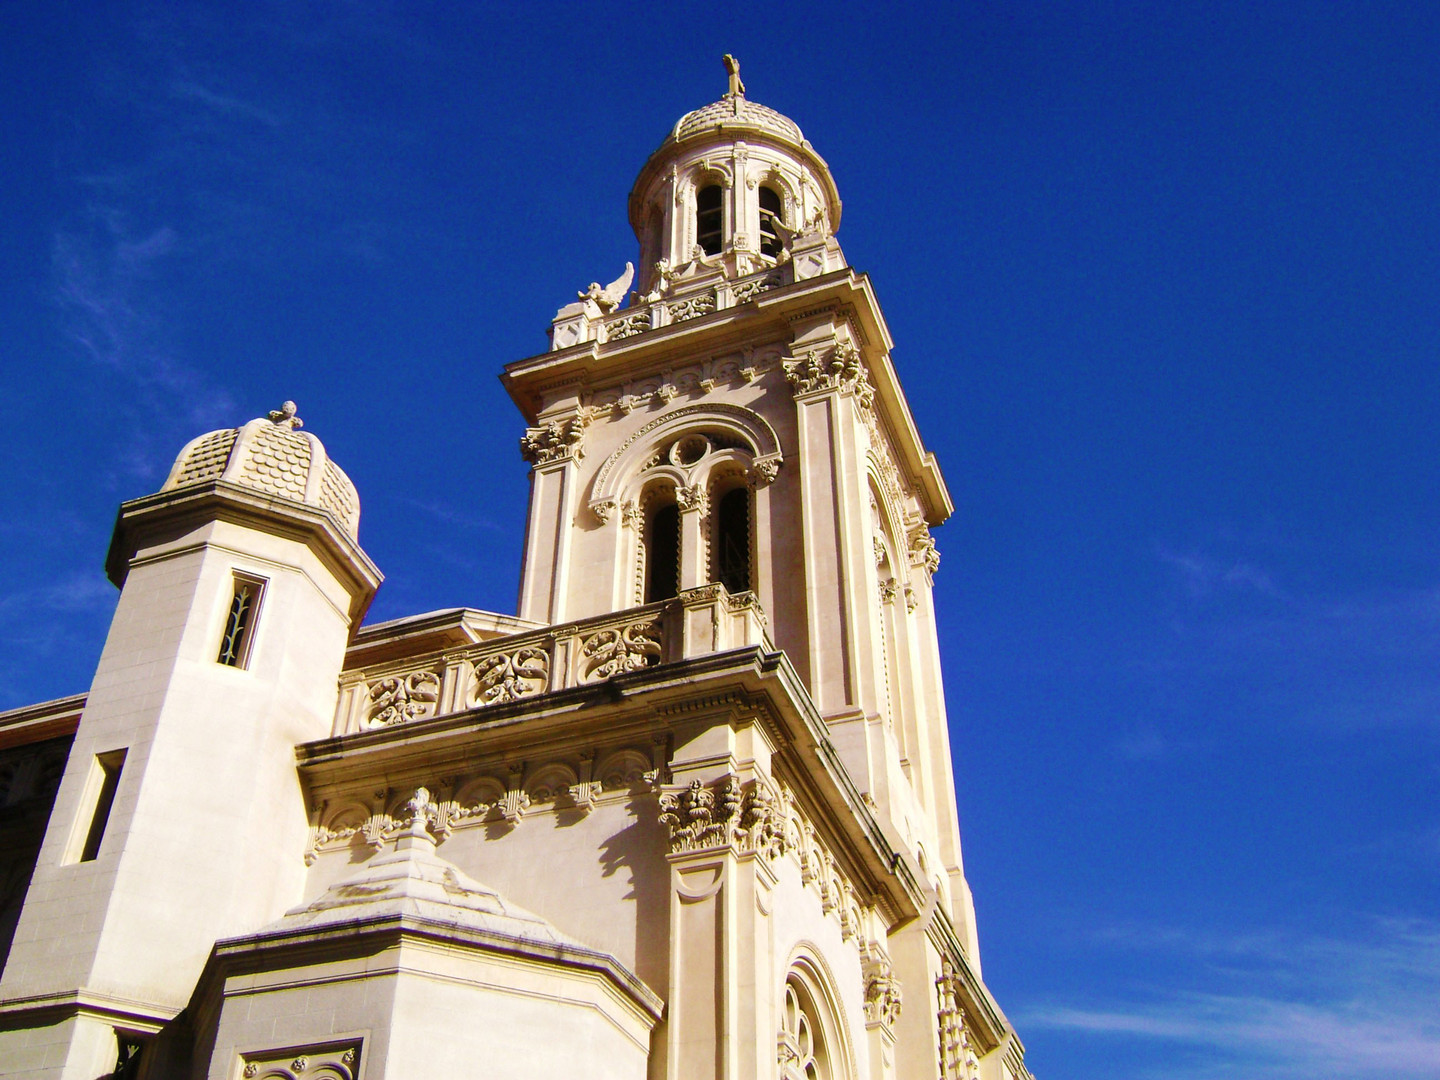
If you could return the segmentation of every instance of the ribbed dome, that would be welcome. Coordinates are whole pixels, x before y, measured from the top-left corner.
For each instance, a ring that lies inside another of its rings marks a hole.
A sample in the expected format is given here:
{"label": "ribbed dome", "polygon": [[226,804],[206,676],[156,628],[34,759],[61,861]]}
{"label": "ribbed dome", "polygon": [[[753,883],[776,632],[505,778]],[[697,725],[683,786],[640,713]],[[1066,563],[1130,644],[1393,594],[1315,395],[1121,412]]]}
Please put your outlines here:
{"label": "ribbed dome", "polygon": [[293,402],[286,402],[282,408],[239,428],[216,430],[192,440],[181,452],[161,490],[170,490],[200,483],[222,480],[329,512],[353,538],[358,534],[359,504],[358,491],[345,473],[330,459],[318,437],[297,430],[301,425]]}
{"label": "ribbed dome", "polygon": [[768,107],[748,100],[741,95],[728,95],[717,101],[682,116],[673,129],[671,135],[674,140],[680,141],[718,129],[729,131],[755,131],[775,136],[798,146],[805,146],[805,141],[799,126],[786,116]]}

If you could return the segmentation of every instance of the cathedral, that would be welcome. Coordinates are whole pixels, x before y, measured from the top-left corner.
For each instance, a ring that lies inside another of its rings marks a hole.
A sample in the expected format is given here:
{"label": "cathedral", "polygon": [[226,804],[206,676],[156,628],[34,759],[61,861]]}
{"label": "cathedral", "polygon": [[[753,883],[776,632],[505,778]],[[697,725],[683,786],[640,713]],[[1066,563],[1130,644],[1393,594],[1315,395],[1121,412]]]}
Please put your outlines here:
{"label": "cathedral", "polygon": [[641,169],[627,203],[639,255],[612,284],[593,283],[553,316],[549,349],[503,369],[532,480],[516,615],[459,607],[364,624],[382,575],[360,544],[358,490],[290,403],[238,427],[202,434],[181,449],[160,491],[121,504],[105,566],[120,598],[89,692],[0,714],[0,1076],[36,1080],[383,1080],[476,1076],[623,1080],[1029,1080],[1022,1044],[983,981],[974,909],[962,862],[932,589],[940,559],[930,533],[953,512],[945,481],[918,433],[889,355],[891,340],[872,281],[848,265],[836,238],[843,208],[832,173],[793,120],[748,98],[730,57],[728,92],[680,119]]}

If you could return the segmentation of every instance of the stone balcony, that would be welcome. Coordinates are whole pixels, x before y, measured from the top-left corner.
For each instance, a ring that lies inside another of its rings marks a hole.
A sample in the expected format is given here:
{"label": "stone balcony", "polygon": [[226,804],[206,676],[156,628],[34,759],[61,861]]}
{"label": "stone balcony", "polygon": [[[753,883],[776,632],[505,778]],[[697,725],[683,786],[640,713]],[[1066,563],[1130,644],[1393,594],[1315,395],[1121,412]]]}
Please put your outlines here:
{"label": "stone balcony", "polygon": [[448,716],[570,688],[603,683],[626,673],[702,655],[757,645],[772,652],[763,611],[752,593],[729,594],[718,582],[682,592],[672,599],[611,614],[495,638],[464,647],[438,651],[345,671],[341,676],[333,734],[337,736]]}

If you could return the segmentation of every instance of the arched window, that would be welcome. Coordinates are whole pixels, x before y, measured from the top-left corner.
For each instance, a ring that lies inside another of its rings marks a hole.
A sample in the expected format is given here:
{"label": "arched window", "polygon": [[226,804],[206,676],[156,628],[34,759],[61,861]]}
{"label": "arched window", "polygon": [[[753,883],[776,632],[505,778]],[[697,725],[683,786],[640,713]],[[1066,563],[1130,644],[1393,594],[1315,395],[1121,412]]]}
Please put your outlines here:
{"label": "arched window", "polygon": [[723,225],[723,191],[720,185],[712,184],[703,188],[698,192],[696,201],[697,242],[707,256],[719,254],[722,247]]}
{"label": "arched window", "polygon": [[782,1080],[830,1080],[828,1056],[813,1004],[804,986],[793,976],[786,980],[779,1038],[779,1050]]}
{"label": "arched window", "polygon": [[762,186],[759,190],[759,209],[760,213],[759,230],[760,238],[759,247],[761,254],[773,257],[778,256],[784,248],[776,224],[783,221],[782,201],[780,196],[772,187]]}
{"label": "arched window", "polygon": [[677,596],[679,581],[680,537],[680,518],[678,506],[672,501],[655,507],[646,518],[644,539],[645,563],[645,603],[653,603]]}
{"label": "arched window", "polygon": [[732,594],[751,590],[750,557],[750,494],[747,487],[735,487],[720,498],[715,513],[715,540],[712,550],[712,579],[720,582]]}

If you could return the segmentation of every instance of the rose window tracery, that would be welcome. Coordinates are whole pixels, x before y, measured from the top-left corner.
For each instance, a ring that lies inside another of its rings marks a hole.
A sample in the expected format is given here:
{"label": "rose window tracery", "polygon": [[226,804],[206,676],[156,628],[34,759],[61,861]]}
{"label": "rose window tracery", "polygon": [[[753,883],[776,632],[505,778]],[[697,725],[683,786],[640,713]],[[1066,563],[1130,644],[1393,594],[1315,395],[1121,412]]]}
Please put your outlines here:
{"label": "rose window tracery", "polygon": [[829,1072],[826,1068],[824,1050],[819,1038],[818,1029],[806,998],[792,979],[786,982],[779,1040],[779,1060],[782,1080],[828,1080]]}

